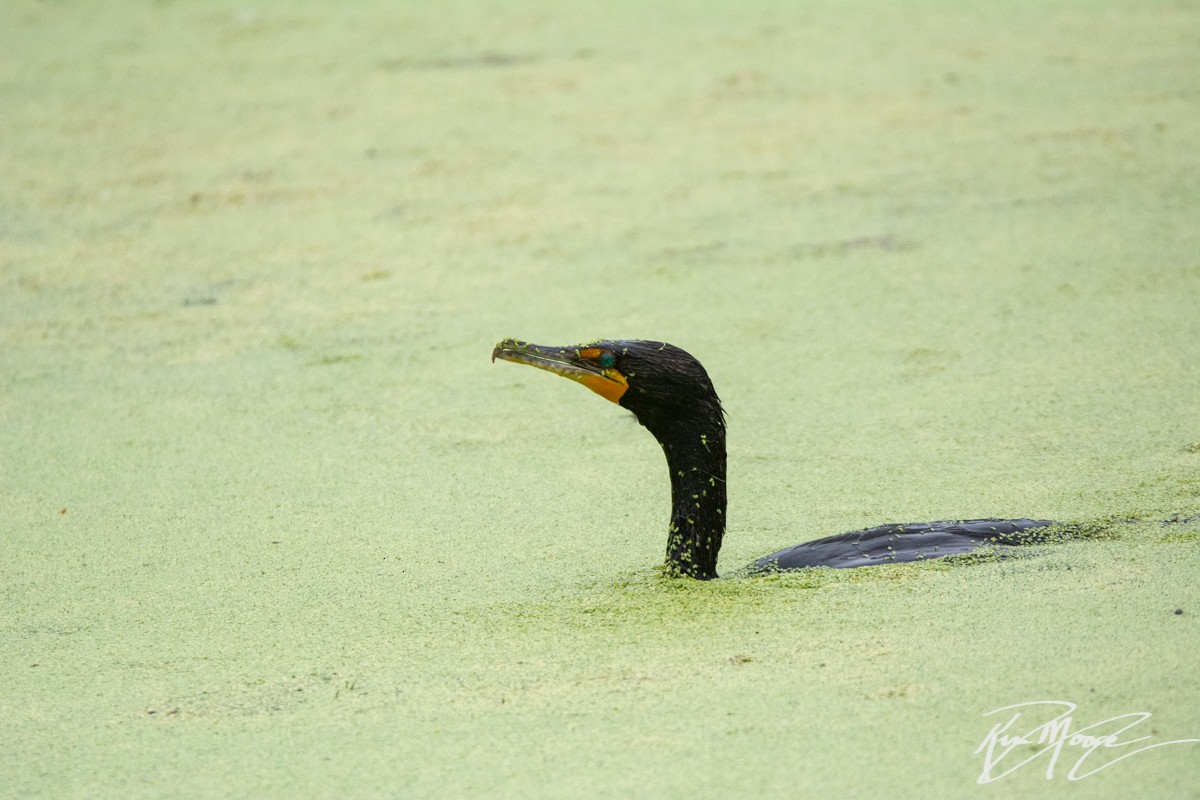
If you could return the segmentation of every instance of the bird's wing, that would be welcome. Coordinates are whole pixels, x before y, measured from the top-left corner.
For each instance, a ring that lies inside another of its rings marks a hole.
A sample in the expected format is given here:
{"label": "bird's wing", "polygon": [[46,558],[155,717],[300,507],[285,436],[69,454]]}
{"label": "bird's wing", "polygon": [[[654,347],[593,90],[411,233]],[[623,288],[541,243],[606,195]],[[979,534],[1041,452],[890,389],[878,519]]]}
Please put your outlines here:
{"label": "bird's wing", "polygon": [[748,568],[753,572],[798,569],[808,567],[852,568],[889,563],[900,563],[971,552],[985,545],[1014,545],[1028,543],[1032,537],[1024,532],[1054,524],[1049,520],[1007,520],[985,519],[961,521],[943,521],[908,524],[892,524],[835,535],[796,545],[756,560]]}

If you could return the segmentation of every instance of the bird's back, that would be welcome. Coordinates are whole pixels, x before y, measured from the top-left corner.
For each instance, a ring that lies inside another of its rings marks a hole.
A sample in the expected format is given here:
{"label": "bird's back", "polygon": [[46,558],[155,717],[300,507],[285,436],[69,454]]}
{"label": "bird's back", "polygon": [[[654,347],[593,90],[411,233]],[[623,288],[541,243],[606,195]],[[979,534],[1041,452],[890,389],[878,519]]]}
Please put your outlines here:
{"label": "bird's back", "polygon": [[1054,521],[1024,519],[1008,520],[985,519],[961,521],[942,521],[908,524],[891,524],[831,536],[796,545],[756,560],[749,567],[750,572],[763,572],[811,567],[851,568],[890,563],[900,563],[971,552],[987,544],[1004,545],[1027,544],[1031,537],[1025,532],[1051,525]]}

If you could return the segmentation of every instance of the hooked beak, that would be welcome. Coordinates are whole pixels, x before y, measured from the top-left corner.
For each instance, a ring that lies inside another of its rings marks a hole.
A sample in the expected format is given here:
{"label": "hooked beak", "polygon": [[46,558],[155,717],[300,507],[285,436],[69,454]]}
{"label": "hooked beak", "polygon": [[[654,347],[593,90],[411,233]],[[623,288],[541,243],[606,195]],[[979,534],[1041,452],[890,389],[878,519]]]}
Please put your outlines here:
{"label": "hooked beak", "polygon": [[618,403],[628,386],[624,375],[614,368],[603,368],[594,361],[602,353],[600,349],[584,345],[568,347],[543,346],[512,339],[506,339],[496,345],[492,352],[492,362],[498,359],[531,366],[569,378],[584,385],[614,403]]}

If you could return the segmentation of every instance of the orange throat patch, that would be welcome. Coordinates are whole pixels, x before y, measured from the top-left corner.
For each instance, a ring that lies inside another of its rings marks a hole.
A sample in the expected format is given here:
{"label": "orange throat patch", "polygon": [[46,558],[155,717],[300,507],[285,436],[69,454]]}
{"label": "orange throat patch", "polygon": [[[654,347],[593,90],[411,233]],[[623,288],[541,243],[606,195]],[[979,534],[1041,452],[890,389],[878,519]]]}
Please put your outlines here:
{"label": "orange throat patch", "polygon": [[602,375],[589,374],[574,376],[577,381],[598,394],[614,403],[618,403],[628,387],[625,377],[615,369],[606,369]]}

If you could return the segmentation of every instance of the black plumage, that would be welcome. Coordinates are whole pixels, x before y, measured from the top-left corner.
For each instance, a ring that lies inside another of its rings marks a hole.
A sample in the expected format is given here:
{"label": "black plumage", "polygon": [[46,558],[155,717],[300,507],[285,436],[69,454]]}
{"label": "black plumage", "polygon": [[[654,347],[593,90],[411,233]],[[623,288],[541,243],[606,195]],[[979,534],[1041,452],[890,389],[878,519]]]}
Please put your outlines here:
{"label": "black plumage", "polygon": [[[669,343],[637,340],[601,341],[566,347],[549,347],[508,339],[495,346],[491,357],[526,364],[569,377],[632,412],[662,446],[671,478],[672,506],[666,557],[668,573],[701,579],[717,578],[717,560],[726,526],[726,424],[721,402],[704,367],[687,352]],[[987,519],[886,525],[805,542],[754,561],[750,571],[790,570],[816,566],[848,568],[925,559],[970,552],[985,544],[1013,545],[1029,540],[1025,532],[1053,524],[1050,520],[1000,520]]]}

